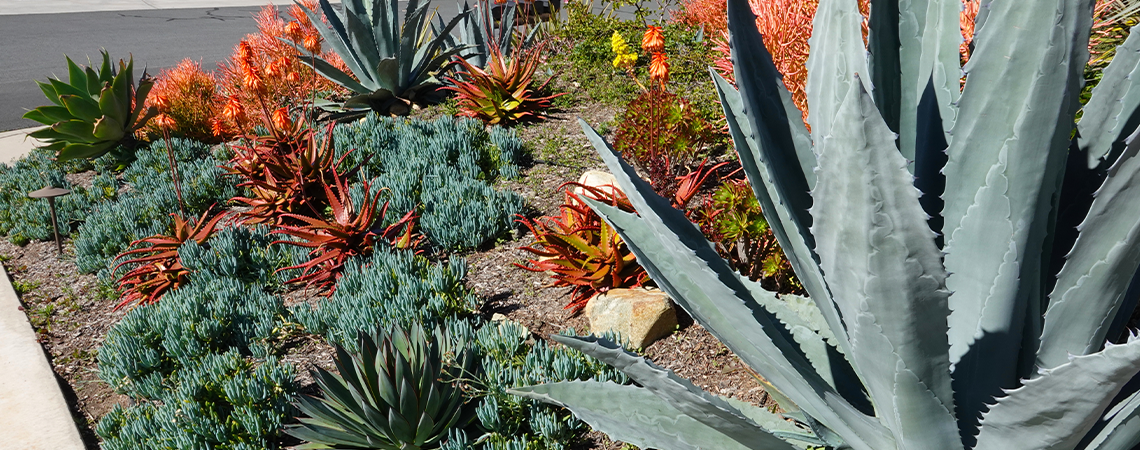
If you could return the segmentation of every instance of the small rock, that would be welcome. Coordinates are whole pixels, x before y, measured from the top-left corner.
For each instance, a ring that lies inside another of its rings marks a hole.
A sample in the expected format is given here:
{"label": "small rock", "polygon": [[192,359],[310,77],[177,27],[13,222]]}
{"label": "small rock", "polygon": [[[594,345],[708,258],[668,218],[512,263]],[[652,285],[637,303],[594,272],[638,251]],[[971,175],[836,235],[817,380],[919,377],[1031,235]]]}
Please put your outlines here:
{"label": "small rock", "polygon": [[675,307],[667,294],[656,289],[634,288],[630,289],[618,288],[598,295],[590,299],[585,308],[585,312],[590,322],[591,333],[597,335],[610,331],[618,333],[634,348],[644,348],[659,338],[669,335],[677,327],[677,317]]}
{"label": "small rock", "polygon": [[508,317],[503,314],[499,313],[493,313],[491,319],[489,319],[493,322],[499,322],[506,321]]}

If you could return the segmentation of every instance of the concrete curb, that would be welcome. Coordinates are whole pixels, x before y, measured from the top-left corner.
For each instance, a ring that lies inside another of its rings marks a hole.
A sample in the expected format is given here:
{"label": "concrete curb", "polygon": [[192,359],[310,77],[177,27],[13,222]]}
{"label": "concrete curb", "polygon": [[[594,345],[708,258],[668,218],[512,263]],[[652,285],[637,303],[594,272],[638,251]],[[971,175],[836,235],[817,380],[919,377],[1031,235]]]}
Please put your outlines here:
{"label": "concrete curb", "polygon": [[28,133],[43,127],[35,127],[24,129],[0,132],[0,164],[10,164],[29,153],[34,148],[43,143],[33,138],[27,137]]}
{"label": "concrete curb", "polygon": [[5,448],[31,450],[84,450],[85,447],[53,371],[24,312],[19,309],[21,305],[4,269],[0,266],[0,367],[5,367],[5,375],[0,378],[0,425],[0,446]]}

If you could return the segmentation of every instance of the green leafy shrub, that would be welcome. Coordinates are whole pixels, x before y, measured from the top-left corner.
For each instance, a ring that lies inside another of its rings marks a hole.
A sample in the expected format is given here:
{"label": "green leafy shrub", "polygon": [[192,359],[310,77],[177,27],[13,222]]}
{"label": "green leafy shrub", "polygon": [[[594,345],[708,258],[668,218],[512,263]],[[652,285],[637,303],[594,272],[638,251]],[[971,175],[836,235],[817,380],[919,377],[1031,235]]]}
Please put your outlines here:
{"label": "green leafy shrub", "polygon": [[310,332],[322,336],[331,343],[342,346],[350,351],[358,351],[356,339],[361,332],[369,332],[379,326],[397,325],[407,327],[418,322],[431,327],[451,317],[471,312],[477,304],[477,298],[465,288],[463,281],[467,271],[463,259],[453,259],[446,263],[434,264],[410,251],[396,250],[392,251],[377,251],[368,259],[352,259],[347,263],[334,295],[315,306],[301,305],[292,309],[293,318]]}
{"label": "green leafy shrub", "polygon": [[[164,142],[160,141],[136,153],[138,159],[123,173],[123,179],[130,186],[130,190],[120,195],[118,201],[102,203],[89,214],[87,221],[80,226],[74,243],[76,250],[76,263],[80,271],[90,273],[106,269],[113,258],[128,248],[131,242],[145,237],[167,232],[169,214],[179,212],[178,200],[170,175]],[[236,194],[235,181],[218,167],[219,161],[213,158],[207,145],[189,140],[171,139],[171,147],[177,160],[181,186],[187,214],[199,214],[214,203],[226,201]]]}
{"label": "green leafy shrub", "polygon": [[349,153],[346,162],[349,166],[363,164],[361,175],[374,185],[389,189],[382,199],[390,203],[384,225],[388,225],[413,209],[418,210],[422,231],[431,243],[446,249],[476,248],[510,229],[515,215],[522,212],[525,200],[511,190],[496,190],[490,185],[497,179],[517,177],[522,145],[513,132],[494,128],[489,133],[479,121],[446,117],[431,121],[395,119],[371,115],[362,121],[336,127],[334,133],[338,154]]}
{"label": "green leafy shrub", "polygon": [[291,412],[288,402],[294,390],[292,369],[273,357],[273,336],[285,312],[279,299],[254,286],[229,278],[203,278],[171,292],[156,304],[135,308],[110,330],[98,352],[99,376],[116,391],[130,396],[140,403],[127,408],[117,408],[103,418],[97,428],[106,448],[267,448],[267,442],[279,432],[283,418]]}
{"label": "green leafy shrub", "polygon": [[6,235],[11,242],[22,245],[32,240],[47,240],[53,238],[50,210],[47,200],[27,198],[28,193],[48,186],[59,187],[71,190],[71,194],[56,199],[56,210],[62,236],[70,235],[75,225],[84,220],[93,206],[116,197],[117,182],[113,173],[107,172],[96,176],[90,189],[72,185],[63,176],[78,169],[73,162],[62,163],[50,160],[50,150],[34,150],[29,154],[10,165],[0,164],[0,235]]}

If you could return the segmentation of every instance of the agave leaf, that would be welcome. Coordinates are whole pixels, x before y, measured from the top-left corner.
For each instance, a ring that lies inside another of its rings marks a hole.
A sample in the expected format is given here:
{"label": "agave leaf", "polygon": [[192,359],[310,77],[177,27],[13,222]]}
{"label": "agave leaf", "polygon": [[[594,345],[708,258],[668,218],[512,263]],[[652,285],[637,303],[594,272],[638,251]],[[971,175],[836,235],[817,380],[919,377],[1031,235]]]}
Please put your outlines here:
{"label": "agave leaf", "polygon": [[[119,59],[120,70],[115,76],[111,83],[111,94],[125,100],[130,98],[131,88],[134,82],[133,75],[133,57],[129,62],[124,64],[123,60]],[[134,109],[142,109],[141,103]]]}
{"label": "agave leaf", "polygon": [[125,135],[123,125],[110,116],[103,116],[95,121],[92,131],[94,138],[98,140],[119,142]]}
{"label": "agave leaf", "polygon": [[1124,150],[1125,138],[1132,134],[1140,120],[1136,113],[1140,105],[1140,86],[1134,81],[1140,78],[1140,36],[1129,35],[1124,43],[1116,48],[1114,56],[1108,66],[1103,72],[1101,81],[1093,88],[1091,97],[1083,109],[1083,114],[1077,126],[1078,134],[1078,145],[1087,152],[1087,167],[1091,169],[1099,165],[1107,157],[1111,163],[1113,156]]}
{"label": "agave leaf", "polygon": [[50,127],[55,131],[67,135],[68,140],[72,142],[76,142],[93,143],[99,141],[93,134],[93,123],[81,120],[68,120],[70,121],[56,123]]}
{"label": "agave leaf", "polygon": [[[144,72],[143,78],[140,82],[135,92],[134,104],[136,105],[124,125],[133,129],[143,126],[147,121],[158,113],[157,108],[151,107],[141,106],[146,104],[146,100],[155,83],[152,78],[148,78]],[[125,99],[130,97],[123,97]]]}
{"label": "agave leaf", "polygon": [[61,101],[59,99],[60,93],[50,81],[53,81],[49,79],[49,83],[39,82],[41,81],[36,81],[38,86],[48,100],[52,102],[55,105],[59,106],[63,106]]}
{"label": "agave leaf", "polygon": [[1140,392],[1136,392],[1113,407],[1103,418],[1108,421],[1103,427],[1084,448],[1088,450],[1130,450],[1140,443]]}
{"label": "agave leaf", "polygon": [[[870,74],[867,62],[867,52],[863,44],[861,25],[863,19],[856,0],[821,0],[815,14],[812,26],[813,32],[808,42],[811,49],[806,65],[808,73],[805,89],[810,106],[807,121],[811,128],[812,142],[817,146],[828,135],[841,104],[850,91],[851,84],[857,81],[856,74]],[[867,78],[864,86],[869,93],[872,89]]]}
{"label": "agave leaf", "polygon": [[658,285],[699,322],[715,334],[726,345],[807,412],[835,430],[856,449],[893,448],[893,442],[878,423],[861,413],[835,393],[796,350],[794,344],[786,338],[778,321],[753,301],[740,276],[719,257],[700,231],[666,200],[655,194],[649,184],[637,177],[636,172],[591,128],[580,119],[584,131],[608,166],[640,217],[587,198],[583,199],[619,232],[638,260]]}
{"label": "agave leaf", "polygon": [[[875,88],[873,92],[875,103],[891,131],[899,132],[901,92],[900,47],[902,47],[900,29],[906,29],[900,22],[905,22],[908,17],[900,17],[900,0],[871,0],[868,24],[869,30],[867,38],[868,43],[869,63],[871,74],[870,81]],[[906,36],[908,43],[914,40],[915,34],[909,30]],[[919,1],[907,1],[911,6]],[[914,7],[908,6],[908,10]]]}
{"label": "agave leaf", "polygon": [[905,160],[894,145],[894,135],[880,116],[870,96],[857,77],[837,112],[828,136],[819,145],[818,181],[813,194],[813,230],[822,266],[837,304],[847,321],[854,364],[859,367],[876,409],[904,448],[962,448],[956,424],[948,358],[946,273],[941,264],[941,254],[928,227]]}
{"label": "agave leaf", "polygon": [[[919,136],[918,133],[941,133],[952,128],[956,114],[955,103],[960,95],[959,82],[961,76],[959,46],[962,40],[959,19],[961,2],[956,0],[905,0],[901,2],[901,13],[899,17],[901,67],[901,115],[899,131],[899,147],[904,157],[911,161],[912,172],[917,169],[915,162],[927,156],[925,152],[942,152],[945,148],[930,148],[925,144],[932,141],[942,143],[947,139],[943,136]],[[926,100],[936,104],[924,105],[924,93],[928,88],[932,90],[933,98]],[[921,125],[940,120],[942,126],[928,127]],[[933,173],[918,175],[930,177]]]}
{"label": "agave leaf", "polygon": [[33,120],[46,125],[52,125],[58,122],[70,120],[74,118],[66,108],[62,106],[42,106],[29,111],[22,116],[23,118]]}
{"label": "agave leaf", "polygon": [[[312,68],[325,77],[343,87],[357,93],[370,93],[374,90],[353,79],[351,75],[345,73],[321,58],[298,55],[297,57],[300,62]],[[375,84],[370,79],[369,84]]]}
{"label": "agave leaf", "polygon": [[99,72],[99,80],[103,83],[112,82],[115,75],[110,58],[109,53],[105,51],[101,51],[102,61]]}
{"label": "agave leaf", "polygon": [[781,449],[793,449],[791,445],[775,437],[721,398],[711,395],[670,371],[659,367],[641,357],[626,351],[612,341],[591,337],[579,337],[552,335],[553,340],[598,359],[622,371],[634,381],[662,399],[673,408],[736,441],[746,448]]}
{"label": "agave leaf", "polygon": [[119,144],[116,142],[101,142],[96,144],[75,143],[71,143],[64,146],[59,152],[57,156],[57,160],[62,161],[66,161],[76,159],[82,159],[93,158],[102,155]]}
{"label": "agave leaf", "polygon": [[101,91],[103,85],[94,69],[90,65],[90,60],[89,65],[85,68],[84,72],[87,78],[87,91],[93,94]]}
{"label": "agave leaf", "polygon": [[60,98],[64,105],[73,116],[84,121],[91,122],[102,116],[98,103],[93,100],[88,96],[63,95]]}
{"label": "agave leaf", "polygon": [[1140,214],[1140,139],[1133,138],[1126,150],[1109,169],[1107,178],[1097,192],[1084,222],[1078,227],[1080,233],[1057,279],[1045,317],[1044,328],[1037,356],[1037,366],[1048,368],[1067,363],[1069,355],[1085,355],[1099,350],[1107,338],[1108,326],[1117,315],[1125,293],[1140,264],[1140,226],[1136,219]]}
{"label": "agave leaf", "polygon": [[[806,210],[810,205],[810,197],[807,193],[815,184],[815,155],[812,148],[812,140],[802,120],[802,114],[792,101],[779,73],[776,69],[755,24],[756,17],[746,1],[728,1],[728,15],[731,51],[742,108],[737,119],[750,125],[743,129],[748,130],[759,145],[749,147],[758,159],[773,170],[789,172],[773,181],[780,188],[777,197],[788,203],[798,219],[811,220]],[[738,149],[745,148],[745,142],[736,142]],[[804,228],[811,222],[805,222]]]}
{"label": "agave leaf", "polygon": [[354,49],[361,63],[361,67],[370,71],[367,75],[368,79],[379,81],[377,71],[382,58],[377,51],[377,44],[374,39],[371,24],[365,24],[358,15],[349,11],[341,17],[347,34],[349,46]]}
{"label": "agave leaf", "polygon": [[1023,386],[1008,392],[983,414],[976,450],[1003,450],[1013,448],[1028,450],[1059,450],[1075,448],[1123,386],[1140,370],[1140,340],[1133,338],[1127,344],[1107,346],[1102,352],[1083,356],[1075,356],[1066,364],[1042,371],[1037,378],[1023,381]]}
{"label": "agave leaf", "polygon": [[396,51],[395,43],[398,43],[400,26],[399,18],[396,14],[398,3],[393,0],[374,0],[372,4],[372,23],[374,36],[376,41],[379,45],[380,54],[384,57],[392,56]]}
{"label": "agave leaf", "polygon": [[1084,65],[1091,14],[1091,0],[1064,0],[1056,7],[1029,8],[1017,3],[993,2],[966,70],[968,75],[947,154],[945,199],[946,269],[951,273],[946,286],[955,293],[950,298],[950,345],[960,429],[969,442],[976,415],[984,409],[984,402],[1017,384],[1018,354],[1022,346],[1027,303],[1040,300],[1042,282],[1034,275],[1039,272],[1053,195],[1060,184],[1079,90],[1077,85]]}
{"label": "agave leaf", "polygon": [[[710,71],[717,84],[718,92],[736,148],[755,195],[766,215],[767,221],[789,261],[810,296],[816,303],[839,341],[840,347],[846,354],[849,349],[845,328],[812,249],[815,244],[810,232],[810,216],[807,212],[807,205],[802,205],[805,209],[801,211],[792,208],[782,199],[775,175],[800,170],[796,167],[780,170],[776,161],[765,156],[767,147],[752,131],[753,119],[745,114],[742,96],[714,71]],[[813,155],[812,169],[815,164]]]}
{"label": "agave leaf", "polygon": [[67,63],[69,78],[68,84],[78,88],[87,89],[89,93],[88,96],[90,97],[92,93],[97,92],[98,89],[93,90],[89,89],[88,78],[84,70],[75,63],[68,57],[65,56]]}
{"label": "agave leaf", "polygon": [[[722,433],[719,428],[710,427],[685,414],[645,388],[620,385],[609,382],[585,381],[570,381],[511,389],[507,392],[531,399],[566,407],[593,428],[609,435],[612,439],[630,443],[639,447],[672,450],[718,449],[733,450],[776,448],[780,447],[746,446]],[[768,437],[788,448],[794,448],[774,437]]]}
{"label": "agave leaf", "polygon": [[[351,72],[357,76],[363,83],[373,81],[367,78],[368,71],[352,47],[343,23],[339,16],[327,0],[321,0],[320,5],[324,18],[319,14],[301,5],[306,14],[326,42],[342,59]],[[325,22],[328,26],[322,26]],[[336,82],[337,79],[330,77]]]}
{"label": "agave leaf", "polygon": [[401,93],[401,89],[405,86],[401,84],[400,74],[402,70],[400,63],[395,57],[386,57],[377,64],[374,78],[377,84],[381,89],[385,89],[392,92],[397,95]]}
{"label": "agave leaf", "polygon": [[120,124],[125,123],[128,117],[129,109],[131,105],[124,101],[126,98],[121,99],[113,94],[109,86],[103,88],[100,92],[98,100],[98,105],[101,113],[105,116],[111,117]]}
{"label": "agave leaf", "polygon": [[303,424],[301,425],[289,426],[284,429],[285,433],[302,440],[311,442],[315,441],[350,446],[356,446],[361,447],[368,446],[372,443],[360,438],[358,434],[348,433],[332,427],[314,424]]}
{"label": "agave leaf", "polygon": [[91,95],[84,91],[55,79],[48,79],[51,86],[57,94],[56,99],[58,105],[65,106],[61,99],[63,96],[70,95],[80,97],[85,97],[91,100]]}

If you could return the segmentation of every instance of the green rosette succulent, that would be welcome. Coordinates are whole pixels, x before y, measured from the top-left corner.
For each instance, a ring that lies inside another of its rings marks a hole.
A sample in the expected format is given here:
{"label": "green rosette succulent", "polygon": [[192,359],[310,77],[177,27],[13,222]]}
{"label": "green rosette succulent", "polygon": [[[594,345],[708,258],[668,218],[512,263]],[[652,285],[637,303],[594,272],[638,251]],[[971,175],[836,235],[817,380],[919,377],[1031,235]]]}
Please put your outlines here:
{"label": "green rosette succulent", "polygon": [[325,398],[302,396],[296,406],[309,417],[300,418],[300,424],[287,428],[285,432],[306,442],[297,449],[361,449],[414,450],[439,448],[451,429],[465,427],[474,417],[474,410],[467,403],[458,381],[469,373],[475,361],[474,354],[466,344],[454,344],[454,338],[440,328],[430,333],[417,324],[406,330],[396,327],[379,329],[374,336],[364,334],[359,337],[359,352],[351,353],[338,345],[336,363],[338,375],[319,368],[313,375]]}
{"label": "green rosette succulent", "polygon": [[23,117],[49,126],[28,134],[48,144],[44,148],[55,151],[57,160],[93,159],[114,151],[119,151],[118,160],[129,160],[137,143],[134,133],[158,112],[153,108],[145,106],[146,98],[154,83],[153,79],[144,72],[136,87],[134,80],[133,56],[128,62],[119,61],[118,71],[114,70],[107,52],[102,51],[103,60],[98,72],[90,65],[84,69],[67,57],[69,83],[54,79],[37,83],[52,105],[42,106],[27,112]]}

